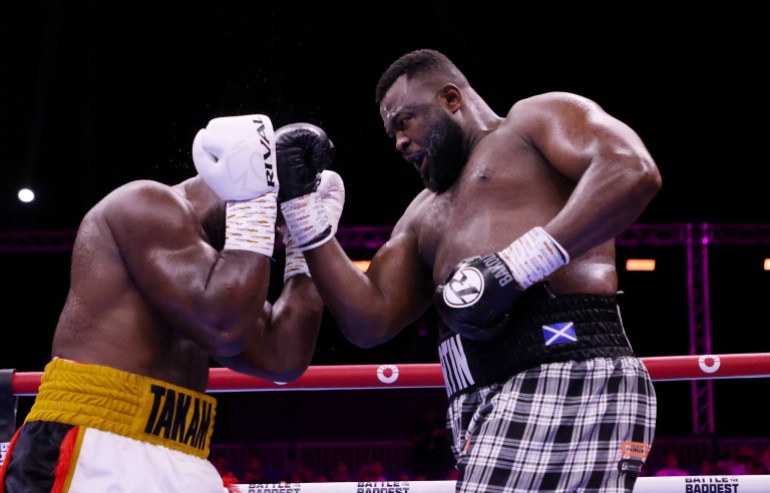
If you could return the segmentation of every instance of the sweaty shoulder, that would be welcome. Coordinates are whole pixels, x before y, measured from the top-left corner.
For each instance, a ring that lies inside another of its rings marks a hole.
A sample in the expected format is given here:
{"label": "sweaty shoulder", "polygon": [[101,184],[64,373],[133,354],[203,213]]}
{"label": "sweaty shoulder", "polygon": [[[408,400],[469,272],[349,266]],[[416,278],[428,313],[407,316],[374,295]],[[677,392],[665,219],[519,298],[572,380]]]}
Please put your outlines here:
{"label": "sweaty shoulder", "polygon": [[554,91],[531,96],[517,101],[511,108],[506,116],[504,125],[516,125],[520,124],[535,125],[553,125],[557,119],[563,122],[566,118],[575,117],[584,118],[592,114],[604,113],[600,106],[592,100],[574,93],[559,91]]}
{"label": "sweaty shoulder", "polygon": [[431,203],[432,198],[436,195],[426,188],[421,191],[411,202],[395,226],[392,235],[408,233],[416,233],[420,227],[421,221],[425,219],[426,215]]}
{"label": "sweaty shoulder", "polygon": [[179,222],[179,216],[191,214],[189,203],[170,186],[151,180],[136,180],[121,186],[109,193],[90,213],[98,215],[107,222],[112,230],[119,233],[138,234],[147,229],[150,225],[159,223],[167,227],[172,227]]}

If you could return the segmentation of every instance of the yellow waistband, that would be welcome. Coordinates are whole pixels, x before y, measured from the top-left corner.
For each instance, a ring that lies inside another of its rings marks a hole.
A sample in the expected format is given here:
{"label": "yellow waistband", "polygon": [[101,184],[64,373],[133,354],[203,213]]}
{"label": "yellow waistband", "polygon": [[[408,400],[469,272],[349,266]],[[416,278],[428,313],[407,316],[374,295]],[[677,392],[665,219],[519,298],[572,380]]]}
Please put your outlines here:
{"label": "yellow waistband", "polygon": [[213,397],[161,381],[103,366],[77,363],[57,358],[46,364],[36,400],[25,421],[49,421],[88,427],[163,446],[203,458],[208,458],[216,410],[216,401]]}

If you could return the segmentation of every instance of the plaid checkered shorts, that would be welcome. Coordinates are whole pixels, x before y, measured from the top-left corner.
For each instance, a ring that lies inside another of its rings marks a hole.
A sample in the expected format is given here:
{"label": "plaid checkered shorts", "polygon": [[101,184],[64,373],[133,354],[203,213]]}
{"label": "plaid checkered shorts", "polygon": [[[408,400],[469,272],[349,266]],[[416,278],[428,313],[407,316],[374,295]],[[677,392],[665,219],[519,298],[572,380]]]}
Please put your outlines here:
{"label": "plaid checkered shorts", "polygon": [[458,395],[451,400],[447,415],[448,429],[452,431],[452,447],[460,474],[456,489],[457,493],[529,493],[536,492],[569,493],[631,493],[654,437],[656,414],[656,396],[649,374],[641,361],[633,357],[624,356],[613,358],[603,357],[586,360],[545,364],[517,374],[504,383],[486,386]]}

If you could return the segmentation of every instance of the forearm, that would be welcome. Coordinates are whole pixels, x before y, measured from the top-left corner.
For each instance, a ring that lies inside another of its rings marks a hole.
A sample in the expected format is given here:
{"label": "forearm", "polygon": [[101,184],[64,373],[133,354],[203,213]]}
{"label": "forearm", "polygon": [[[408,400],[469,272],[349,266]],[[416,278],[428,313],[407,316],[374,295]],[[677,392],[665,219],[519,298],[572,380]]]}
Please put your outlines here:
{"label": "forearm", "polygon": [[[422,310],[411,308],[404,309],[392,295],[391,289],[369,277],[352,262],[335,239],[315,249],[306,251],[305,254],[316,285],[329,310],[343,334],[355,345],[367,348],[380,344],[392,338],[406,325],[417,317]],[[404,292],[409,291],[413,287],[405,283]],[[381,266],[383,272],[393,267]]]}
{"label": "forearm", "polygon": [[[340,176],[326,168],[331,161],[333,146],[323,130],[311,124],[300,123],[286,126],[278,130],[278,169],[281,185],[280,191],[281,209],[290,237],[287,247],[287,272],[292,275],[307,268],[336,322],[349,341],[361,347],[374,346],[391,338],[425,309],[430,298],[420,283],[412,282],[423,274],[412,269],[413,265],[401,265],[397,262],[381,261],[382,268],[379,276],[367,275],[360,271],[347,256],[334,237],[344,201],[344,185]],[[417,248],[395,254],[401,257],[412,256],[406,263],[415,263]],[[377,271],[374,259],[369,272]],[[375,258],[382,257],[382,249]],[[301,261],[295,253],[302,253]]]}
{"label": "forearm", "polygon": [[324,303],[312,279],[303,275],[298,275],[287,281],[281,294],[273,306],[270,325],[265,335],[265,345],[274,362],[285,375],[284,381],[292,380],[300,376],[308,367],[314,354],[323,316]]}
{"label": "forearm", "polygon": [[617,162],[603,166],[596,165],[589,168],[562,210],[544,227],[568,252],[574,258],[601,244],[614,239],[637,220],[661,187],[660,173],[651,161],[641,159],[632,164],[625,165]]}
{"label": "forearm", "polygon": [[278,381],[290,381],[299,377],[311,363],[320,329],[323,312],[323,303],[312,281],[307,276],[295,276],[287,282],[281,294],[273,306],[266,303],[258,328],[253,328],[244,349],[240,354],[230,357],[213,357],[217,362],[235,371],[266,379]]}
{"label": "forearm", "polygon": [[261,316],[264,304],[267,300],[271,270],[271,261],[269,257],[242,250],[223,250],[205,277],[200,280],[201,287],[194,289],[200,293],[194,301],[196,317],[204,321],[209,326],[218,328],[220,332],[239,329],[244,332],[250,330],[256,325],[255,320]]}

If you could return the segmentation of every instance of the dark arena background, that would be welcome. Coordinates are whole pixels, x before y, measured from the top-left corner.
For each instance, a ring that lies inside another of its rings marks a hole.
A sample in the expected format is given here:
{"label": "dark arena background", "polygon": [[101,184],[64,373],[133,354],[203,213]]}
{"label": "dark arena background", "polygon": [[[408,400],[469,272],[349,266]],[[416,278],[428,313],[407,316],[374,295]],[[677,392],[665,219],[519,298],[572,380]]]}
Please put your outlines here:
{"label": "dark arena background", "polygon": [[[190,147],[196,131],[217,115],[268,113],[277,126],[302,120],[324,127],[336,146],[335,170],[344,178],[347,195],[339,236],[352,259],[368,260],[421,186],[418,175],[398,154],[383,130],[373,93],[379,75],[397,56],[416,48],[436,48],[451,57],[498,114],[504,114],[516,100],[541,92],[564,90],[588,96],[635,129],[647,144],[663,175],[664,188],[617,246],[625,326],[635,350],[642,357],[707,354],[770,353],[770,325],[768,321],[770,237],[767,36],[760,13],[731,7],[674,12],[640,5],[594,12],[553,6],[539,11],[511,4],[497,8],[440,2],[362,4],[346,11],[322,2],[310,5],[227,2],[205,7],[179,2],[73,2],[45,0],[0,4],[0,257],[3,325],[0,341],[0,368],[40,372],[50,356],[50,340],[67,292],[72,238],[84,213],[110,190],[129,180],[152,179],[171,184],[193,175]],[[285,474],[280,455],[299,468],[298,450],[313,444],[348,461],[351,469],[379,459],[393,478],[411,465],[377,452],[395,447],[410,458],[413,426],[431,409],[442,415],[447,401],[442,388],[396,390],[347,390],[220,393],[214,455],[226,457],[236,474],[243,471],[248,455],[259,454],[278,475]],[[718,460],[747,445],[758,457],[770,444],[770,379],[741,377],[697,384],[687,381],[656,381],[659,403],[658,432],[649,471],[662,466],[663,451],[676,450],[684,466],[695,472],[704,458]],[[312,365],[436,363],[435,318],[431,311],[391,341],[368,351],[350,345],[327,314]],[[626,272],[626,259],[655,258],[654,272]],[[316,476],[331,475],[332,459],[319,455],[313,461]],[[33,187],[38,198],[30,204],[18,201],[17,191]],[[19,397],[17,420],[20,425],[33,397]],[[273,287],[280,284],[281,252],[276,253]]]}

